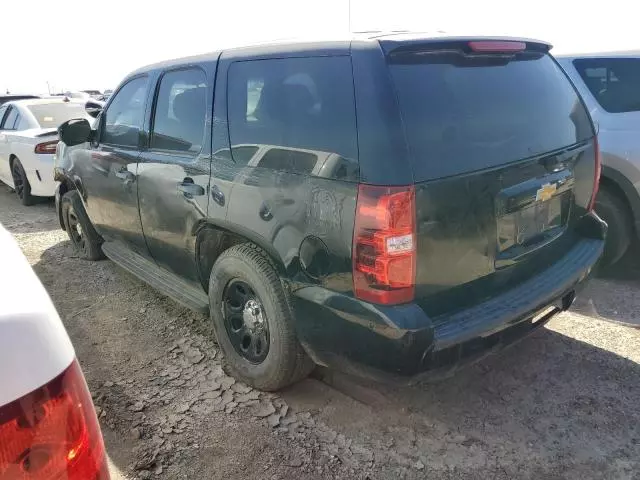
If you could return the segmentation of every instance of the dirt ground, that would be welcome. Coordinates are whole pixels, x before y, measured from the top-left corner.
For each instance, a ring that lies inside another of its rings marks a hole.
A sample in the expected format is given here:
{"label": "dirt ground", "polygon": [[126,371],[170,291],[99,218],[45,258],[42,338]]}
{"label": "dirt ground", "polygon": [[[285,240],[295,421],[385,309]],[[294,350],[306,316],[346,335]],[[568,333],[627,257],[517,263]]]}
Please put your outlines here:
{"label": "dirt ground", "polygon": [[592,281],[571,313],[562,314],[516,347],[489,358],[437,384],[403,388],[366,385],[338,375],[329,380],[317,375],[276,395],[260,394],[224,375],[207,318],[180,307],[108,261],[91,263],[77,258],[65,233],[59,229],[52,202],[24,208],[4,185],[0,189],[0,221],[14,235],[51,296],[69,332],[97,406],[114,478],[203,479],[429,478],[434,479],[640,479],[640,330],[628,324],[640,323],[640,249],[632,251],[619,269]]}

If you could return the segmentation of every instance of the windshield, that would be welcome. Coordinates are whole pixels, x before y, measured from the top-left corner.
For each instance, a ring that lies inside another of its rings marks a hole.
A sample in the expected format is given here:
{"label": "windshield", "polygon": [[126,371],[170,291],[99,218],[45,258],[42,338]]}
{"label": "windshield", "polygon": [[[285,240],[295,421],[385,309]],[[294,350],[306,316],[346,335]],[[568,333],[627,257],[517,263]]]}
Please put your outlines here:
{"label": "windshield", "polygon": [[421,55],[414,53],[391,58],[391,73],[396,87],[405,127],[414,162],[414,174],[417,181],[444,177],[491,167],[541,154],[574,144],[592,136],[593,132],[589,116],[570,82],[550,56],[541,54],[523,53],[508,61],[492,59],[468,62],[463,55],[439,54]]}
{"label": "windshield", "polygon": [[35,117],[41,128],[56,128],[66,121],[76,118],[85,118],[90,119],[85,110],[84,104],[76,103],[59,103],[31,105],[27,107]]}

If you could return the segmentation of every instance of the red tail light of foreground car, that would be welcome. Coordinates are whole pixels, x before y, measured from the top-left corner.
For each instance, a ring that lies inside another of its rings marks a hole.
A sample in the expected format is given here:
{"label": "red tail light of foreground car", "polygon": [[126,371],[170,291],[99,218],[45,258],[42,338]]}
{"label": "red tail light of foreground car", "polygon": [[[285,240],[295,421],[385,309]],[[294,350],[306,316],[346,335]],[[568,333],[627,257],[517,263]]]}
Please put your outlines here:
{"label": "red tail light of foreground car", "polygon": [[10,403],[0,407],[0,480],[108,480],[109,476],[102,437],[90,394],[78,363],[75,359],[66,370],[42,387]]}

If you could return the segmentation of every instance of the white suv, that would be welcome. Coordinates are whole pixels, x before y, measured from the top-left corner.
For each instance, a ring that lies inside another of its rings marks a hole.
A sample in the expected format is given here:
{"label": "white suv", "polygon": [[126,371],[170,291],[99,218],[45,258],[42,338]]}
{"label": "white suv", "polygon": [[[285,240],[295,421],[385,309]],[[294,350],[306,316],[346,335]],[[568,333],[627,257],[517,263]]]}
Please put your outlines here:
{"label": "white suv", "polygon": [[0,224],[0,324],[0,479],[23,479],[108,480],[109,476],[106,456],[101,433],[91,397],[68,335],[47,293],[9,233]]}
{"label": "white suv", "polygon": [[584,100],[599,131],[598,138],[601,152],[602,170],[599,192],[596,201],[596,213],[610,225],[602,263],[613,264],[623,256],[634,237],[640,233],[640,51],[633,52],[599,53],[584,55],[555,56],[575,84]]}

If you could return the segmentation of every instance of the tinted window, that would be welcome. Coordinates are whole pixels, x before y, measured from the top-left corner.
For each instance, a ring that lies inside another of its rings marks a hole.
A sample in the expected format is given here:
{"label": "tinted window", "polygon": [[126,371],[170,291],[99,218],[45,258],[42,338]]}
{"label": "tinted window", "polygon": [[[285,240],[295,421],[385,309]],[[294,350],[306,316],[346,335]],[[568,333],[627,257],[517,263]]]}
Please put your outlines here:
{"label": "tinted window", "polygon": [[264,155],[256,166],[278,170],[289,171],[304,174],[310,174],[318,162],[318,156],[312,153],[293,149],[271,148]]}
{"label": "tinted window", "polygon": [[471,60],[461,54],[409,54],[393,57],[390,67],[397,92],[414,164],[414,175],[418,181],[453,175],[490,167],[552,151],[591,137],[593,133],[589,117],[574,89],[564,73],[548,55],[524,52],[507,61],[491,58],[483,60]]}
{"label": "tinted window", "polygon": [[611,113],[617,113],[635,111],[640,111],[640,59],[614,58],[607,59],[583,59],[574,61],[574,65],[585,83],[602,108]]}
{"label": "tinted window", "polygon": [[13,107],[10,107],[7,116],[6,116],[3,124],[2,129],[7,130],[13,130],[15,124],[18,119],[19,115],[17,109]]}
{"label": "tinted window", "polygon": [[90,118],[86,112],[83,104],[73,103],[65,103],[60,102],[56,103],[32,105],[27,107],[35,117],[41,128],[56,128],[66,121],[71,119],[80,118]]}
{"label": "tinted window", "polygon": [[163,76],[160,84],[154,117],[154,123],[151,144],[151,148],[192,152],[196,153],[200,151],[203,143],[206,112],[206,77],[203,71],[198,69],[169,72]]}
{"label": "tinted window", "polygon": [[[354,98],[350,59],[346,57],[313,57],[236,62],[230,66],[228,80],[228,109],[229,131],[233,160],[240,164],[259,160],[250,155],[247,145],[267,146],[267,151],[255,166],[307,174],[312,173],[329,177],[357,180],[357,168],[320,169],[318,162],[332,153],[350,159],[351,164],[357,164],[357,143]],[[340,178],[340,174],[352,176]]]}
{"label": "tinted window", "polygon": [[8,107],[9,106],[4,105],[2,106],[0,106],[0,129],[2,126],[2,122],[3,118],[7,111]]}
{"label": "tinted window", "polygon": [[148,81],[146,77],[140,77],[130,81],[119,90],[104,113],[104,125],[101,137],[102,143],[133,147],[138,147],[139,133],[142,128],[143,124]]}

